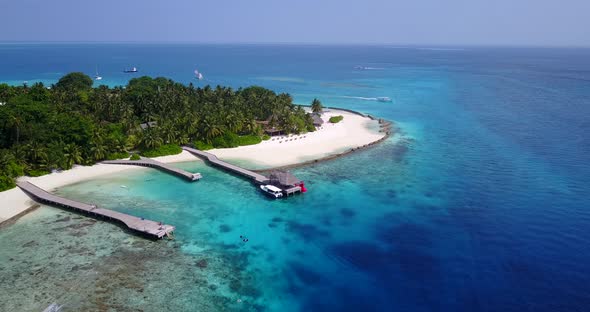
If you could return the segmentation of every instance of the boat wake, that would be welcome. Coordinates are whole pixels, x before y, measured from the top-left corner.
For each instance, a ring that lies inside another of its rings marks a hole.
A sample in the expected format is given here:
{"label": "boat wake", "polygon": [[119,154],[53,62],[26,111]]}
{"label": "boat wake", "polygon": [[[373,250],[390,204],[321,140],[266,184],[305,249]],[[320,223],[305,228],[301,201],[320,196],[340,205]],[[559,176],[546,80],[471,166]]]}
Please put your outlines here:
{"label": "boat wake", "polygon": [[373,97],[365,97],[349,96],[339,96],[342,98],[357,99],[371,101],[377,101],[377,98]]}
{"label": "boat wake", "polygon": [[387,102],[391,102],[392,101],[391,98],[387,97],[367,97],[349,96],[339,96],[342,98],[355,99],[369,101]]}
{"label": "boat wake", "polygon": [[386,68],[378,67],[373,67],[359,66],[355,66],[354,69],[359,70],[383,70]]}

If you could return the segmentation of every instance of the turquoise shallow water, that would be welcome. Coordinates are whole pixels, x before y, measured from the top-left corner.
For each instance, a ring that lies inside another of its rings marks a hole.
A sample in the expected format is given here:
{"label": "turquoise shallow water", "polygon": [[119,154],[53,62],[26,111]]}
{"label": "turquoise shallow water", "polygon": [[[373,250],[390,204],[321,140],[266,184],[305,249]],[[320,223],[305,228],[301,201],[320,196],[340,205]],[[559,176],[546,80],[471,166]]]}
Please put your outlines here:
{"label": "turquoise shallow water", "polygon": [[[250,183],[195,161],[176,165],[203,173],[203,180],[192,184],[153,170],[134,171],[61,188],[56,193],[178,226],[174,242],[150,242],[129,235],[117,227],[74,215],[45,206],[0,231],[0,274],[5,281],[0,288],[0,311],[35,311],[53,301],[66,302],[69,310],[278,311],[584,311],[590,303],[590,276],[588,244],[590,173],[589,111],[590,51],[570,49],[467,49],[447,51],[369,47],[260,46],[49,46],[0,46],[0,81],[55,79],[58,71],[93,69],[98,62],[106,84],[124,83],[128,78],[118,70],[131,63],[147,74],[160,74],[189,83],[193,67],[198,67],[212,83],[226,83],[236,87],[254,83],[293,94],[296,101],[305,103],[318,96],[325,104],[355,109],[395,121],[399,131],[396,136],[376,147],[329,162],[293,170],[311,190],[307,194],[280,201],[268,201]],[[395,101],[386,103],[360,99],[387,95]],[[383,69],[354,70],[357,65]],[[38,61],[35,55],[44,55],[44,62]]]}

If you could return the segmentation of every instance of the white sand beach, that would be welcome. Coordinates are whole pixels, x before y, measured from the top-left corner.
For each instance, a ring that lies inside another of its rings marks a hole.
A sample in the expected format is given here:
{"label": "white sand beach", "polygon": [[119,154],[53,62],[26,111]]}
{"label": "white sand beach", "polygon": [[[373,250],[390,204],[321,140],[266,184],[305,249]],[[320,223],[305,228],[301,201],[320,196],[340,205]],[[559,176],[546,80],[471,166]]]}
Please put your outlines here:
{"label": "white sand beach", "polygon": [[[20,177],[18,181],[29,181],[46,190],[51,191],[56,188],[86,180],[100,176],[121,172],[128,170],[151,170],[142,167],[136,166],[115,165],[107,164],[97,164],[92,166],[76,166],[69,170],[38,177]],[[0,224],[24,212],[36,204],[22,191],[17,187],[0,193]],[[197,159],[190,153],[184,151],[177,155],[166,156],[154,158],[159,161],[169,163],[176,162],[193,161]]]}
{"label": "white sand beach", "polygon": [[[374,142],[384,137],[385,133],[379,132],[379,125],[377,121],[345,111],[329,109],[321,116],[326,122],[319,130],[308,134],[276,137],[256,145],[225,149],[216,149],[208,151],[224,160],[229,161],[244,162],[256,168],[269,168],[290,165],[342,153],[348,150]],[[103,175],[111,174],[129,170],[151,170],[140,167],[133,166],[102,164],[97,164],[92,166],[76,166],[72,169],[39,177],[22,177],[18,179],[29,181],[42,188],[50,191],[60,187]],[[18,188],[0,192],[0,223],[10,219],[26,211],[35,204],[27,195]],[[198,158],[184,151],[177,155],[158,157],[153,159],[167,163],[190,161],[198,161]],[[327,122],[330,117],[340,115],[345,118],[337,124],[331,124]]]}
{"label": "white sand beach", "polygon": [[[321,117],[326,123],[318,130],[307,134],[275,137],[256,145],[225,149],[215,149],[207,151],[228,162],[241,161],[253,165],[254,169],[261,169],[291,165],[325,157],[336,154],[377,141],[385,136],[385,133],[379,132],[379,126],[378,121],[342,110],[327,109]],[[344,117],[340,123],[332,124],[327,122],[330,117],[340,115]]]}

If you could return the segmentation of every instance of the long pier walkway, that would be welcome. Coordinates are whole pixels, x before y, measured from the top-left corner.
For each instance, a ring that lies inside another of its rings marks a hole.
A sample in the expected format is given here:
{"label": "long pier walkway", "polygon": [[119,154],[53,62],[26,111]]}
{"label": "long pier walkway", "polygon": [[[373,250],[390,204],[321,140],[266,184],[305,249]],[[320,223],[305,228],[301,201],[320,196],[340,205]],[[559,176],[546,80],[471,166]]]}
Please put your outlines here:
{"label": "long pier walkway", "polygon": [[144,219],[107,209],[100,208],[96,206],[71,200],[54,195],[46,191],[27,181],[17,182],[18,187],[22,189],[26,193],[36,201],[47,204],[61,207],[84,213],[94,217],[100,217],[120,223],[126,226],[130,229],[146,236],[154,238],[161,238],[169,234],[174,231],[175,227],[170,225],[166,225],[153,221]]}
{"label": "long pier walkway", "polygon": [[222,168],[234,173],[244,176],[253,180],[259,184],[265,184],[269,182],[269,178],[265,176],[255,172],[233,165],[218,159],[218,157],[210,153],[184,146],[183,145],[182,149],[196,156],[205,160],[214,165]]}
{"label": "long pier walkway", "polygon": [[156,168],[178,176],[186,179],[190,181],[196,181],[202,178],[201,173],[192,173],[169,165],[149,158],[141,157],[141,160],[112,160],[102,161],[102,163],[107,164],[132,165],[147,167]]}

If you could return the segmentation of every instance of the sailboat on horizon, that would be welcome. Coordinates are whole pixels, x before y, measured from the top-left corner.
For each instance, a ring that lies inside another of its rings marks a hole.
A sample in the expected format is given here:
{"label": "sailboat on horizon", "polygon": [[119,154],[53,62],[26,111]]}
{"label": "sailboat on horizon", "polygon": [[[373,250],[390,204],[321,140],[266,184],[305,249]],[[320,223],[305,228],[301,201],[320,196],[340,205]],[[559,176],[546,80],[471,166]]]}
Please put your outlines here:
{"label": "sailboat on horizon", "polygon": [[96,73],[94,78],[96,79],[94,80],[102,80],[102,76],[99,75],[97,65],[96,68]]}

